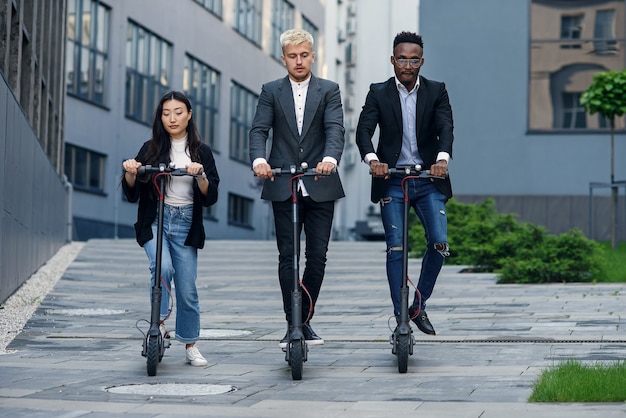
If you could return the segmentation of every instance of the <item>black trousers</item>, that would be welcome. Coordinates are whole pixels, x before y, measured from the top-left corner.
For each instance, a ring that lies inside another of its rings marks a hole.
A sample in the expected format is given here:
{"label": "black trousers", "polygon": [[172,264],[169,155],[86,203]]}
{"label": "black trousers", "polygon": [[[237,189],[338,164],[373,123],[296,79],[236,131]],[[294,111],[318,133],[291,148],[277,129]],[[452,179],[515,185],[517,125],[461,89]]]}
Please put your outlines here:
{"label": "black trousers", "polygon": [[294,286],[294,270],[293,266],[294,252],[294,245],[297,245],[298,261],[300,257],[300,236],[303,228],[305,233],[305,266],[301,281],[304,288],[302,300],[302,317],[304,322],[312,317],[324,276],[328,246],[331,233],[334,213],[334,201],[322,202],[316,202],[309,197],[299,196],[298,201],[298,220],[297,224],[298,240],[294,244],[294,226],[292,213],[293,203],[291,199],[280,202],[272,202],[275,223],[276,237],[279,254],[279,263],[278,274],[282,293],[284,310],[287,322],[291,323],[291,296]]}

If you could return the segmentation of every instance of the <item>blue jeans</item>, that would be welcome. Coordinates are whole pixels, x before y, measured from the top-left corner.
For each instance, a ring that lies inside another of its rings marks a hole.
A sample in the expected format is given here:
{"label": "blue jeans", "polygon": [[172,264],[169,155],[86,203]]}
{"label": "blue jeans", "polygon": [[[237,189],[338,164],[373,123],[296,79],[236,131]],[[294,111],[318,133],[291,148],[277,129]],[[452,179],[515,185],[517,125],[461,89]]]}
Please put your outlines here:
{"label": "blue jeans", "polygon": [[[191,223],[193,205],[178,207],[165,205],[161,273],[162,296],[160,314],[162,320],[168,315],[170,296],[167,289],[171,289],[172,279],[174,284],[176,298],[176,317],[175,334],[176,340],[188,344],[195,343],[199,339],[200,323],[200,316],[199,303],[196,285],[197,269],[197,248],[184,245]],[[156,218],[152,225],[153,238],[143,246],[149,259],[152,276],[150,285],[154,286],[156,263],[156,249],[158,218]]]}
{"label": "blue jeans", "polygon": [[[437,277],[444,263],[444,259],[448,254],[446,205],[447,199],[429,179],[407,179],[409,205],[414,209],[424,228],[426,241],[426,251],[423,257],[417,288],[421,296],[421,307],[416,293],[413,303],[415,308],[425,309],[426,303],[433,291]],[[396,318],[400,313],[400,291],[402,280],[402,236],[405,226],[403,225],[404,197],[400,178],[395,177],[388,180],[388,184],[385,196],[380,202],[381,216],[385,231],[385,236],[387,247],[387,259],[386,264],[387,274],[394,311]]]}

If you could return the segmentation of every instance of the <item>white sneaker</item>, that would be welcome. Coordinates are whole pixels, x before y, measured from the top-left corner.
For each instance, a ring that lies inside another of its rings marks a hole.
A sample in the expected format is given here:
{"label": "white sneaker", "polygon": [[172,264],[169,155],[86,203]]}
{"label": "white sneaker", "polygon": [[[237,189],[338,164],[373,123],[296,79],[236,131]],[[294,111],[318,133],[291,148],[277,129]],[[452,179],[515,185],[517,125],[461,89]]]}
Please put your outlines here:
{"label": "white sneaker", "polygon": [[168,339],[170,338],[170,334],[169,333],[166,329],[164,323],[160,323],[159,327],[161,334],[164,339]]}
{"label": "white sneaker", "polygon": [[199,351],[195,344],[186,349],[186,358],[187,362],[193,366],[202,367],[208,364],[207,360],[205,359]]}
{"label": "white sneaker", "polygon": [[161,334],[163,338],[164,347],[168,349],[171,345],[171,341],[169,332],[166,329],[164,324],[160,322],[159,329]]}

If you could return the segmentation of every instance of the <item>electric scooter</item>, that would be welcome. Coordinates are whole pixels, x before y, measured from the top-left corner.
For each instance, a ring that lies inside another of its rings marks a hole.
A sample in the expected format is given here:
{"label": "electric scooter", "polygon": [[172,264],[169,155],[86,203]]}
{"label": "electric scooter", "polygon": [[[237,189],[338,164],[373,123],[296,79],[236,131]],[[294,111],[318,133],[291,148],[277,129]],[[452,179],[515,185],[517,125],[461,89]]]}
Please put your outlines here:
{"label": "electric scooter", "polygon": [[165,176],[177,176],[190,175],[185,168],[177,169],[173,166],[168,166],[161,162],[157,168],[149,165],[139,167],[137,175],[155,173],[153,182],[159,196],[157,215],[157,232],[155,278],[151,291],[151,313],[149,329],[144,335],[142,352],[142,356],[147,358],[147,372],[149,376],[155,376],[157,372],[158,364],[162,359],[166,349],[170,347],[171,343],[168,335],[162,335],[160,328],[160,309],[162,297],[161,275],[162,259],[163,238],[164,198]]}
{"label": "electric scooter", "polygon": [[[389,168],[389,176],[402,177],[402,186],[404,198],[402,252],[402,278],[400,294],[400,315],[398,319],[398,324],[390,338],[390,342],[392,345],[392,354],[397,355],[398,369],[399,373],[406,373],[408,369],[408,357],[413,354],[413,348],[415,341],[410,325],[409,310],[408,306],[409,302],[408,271],[408,253],[409,215],[410,209],[407,180],[421,178],[443,178],[431,175],[430,170],[423,170],[420,164],[416,166]],[[420,298],[419,292],[416,288],[417,297]]]}
{"label": "electric scooter", "polygon": [[294,165],[287,169],[283,168],[276,168],[272,169],[273,176],[286,175],[291,175],[291,179],[290,183],[291,187],[293,234],[294,245],[293,264],[293,281],[294,289],[291,296],[292,310],[289,339],[285,352],[285,359],[290,366],[293,380],[302,380],[303,363],[307,361],[308,347],[302,329],[304,322],[302,316],[302,290],[299,271],[299,230],[297,190],[298,183],[298,179],[304,176],[325,176],[316,172],[315,169],[308,169],[308,164],[304,161],[299,168]]}

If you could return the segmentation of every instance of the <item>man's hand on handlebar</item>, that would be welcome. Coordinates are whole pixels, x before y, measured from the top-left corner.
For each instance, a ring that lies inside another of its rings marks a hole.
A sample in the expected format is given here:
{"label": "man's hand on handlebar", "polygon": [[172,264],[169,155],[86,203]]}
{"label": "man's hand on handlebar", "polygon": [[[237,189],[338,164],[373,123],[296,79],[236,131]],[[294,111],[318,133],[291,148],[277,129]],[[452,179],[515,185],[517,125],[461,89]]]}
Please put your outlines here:
{"label": "man's hand on handlebar", "polygon": [[268,179],[268,178],[272,181],[274,181],[274,175],[272,171],[272,169],[270,165],[266,163],[260,163],[253,167],[254,174],[259,178],[264,179]]}
{"label": "man's hand on handlebar", "polygon": [[317,164],[316,168],[316,172],[323,175],[329,175],[335,170],[336,166],[334,163],[330,162],[324,162],[322,161]]}
{"label": "man's hand on handlebar", "polygon": [[430,167],[430,171],[431,175],[439,177],[445,177],[447,174],[448,165],[446,160],[438,160],[437,162]]}
{"label": "man's hand on handlebar", "polygon": [[372,176],[377,177],[381,177],[387,179],[389,178],[389,168],[387,163],[381,163],[380,161],[374,160],[370,162],[370,168]]}

